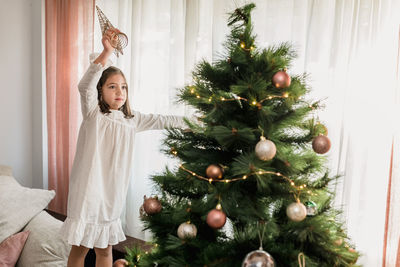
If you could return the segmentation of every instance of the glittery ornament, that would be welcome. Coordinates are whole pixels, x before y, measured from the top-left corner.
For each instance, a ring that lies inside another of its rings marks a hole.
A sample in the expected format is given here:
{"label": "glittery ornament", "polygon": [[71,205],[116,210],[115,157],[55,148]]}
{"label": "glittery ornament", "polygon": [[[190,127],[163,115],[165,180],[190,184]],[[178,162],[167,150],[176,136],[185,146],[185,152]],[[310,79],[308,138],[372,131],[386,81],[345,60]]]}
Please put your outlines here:
{"label": "glittery ornament", "polygon": [[128,39],[126,35],[114,27],[105,15],[100,9],[97,5],[96,7],[97,13],[101,30],[103,35],[109,30],[111,30],[114,38],[112,38],[111,43],[111,44],[115,49],[114,51],[117,57],[119,56],[119,53],[123,54],[122,50],[126,47],[128,43]]}
{"label": "glittery ornament", "polygon": [[278,71],[273,75],[272,80],[273,85],[277,88],[285,88],[290,86],[291,82],[291,77],[284,71]]}
{"label": "glittery ornament", "polygon": [[140,207],[139,211],[140,217],[141,218],[143,218],[147,215],[144,209],[144,205],[142,204]]}
{"label": "glittery ornament", "polygon": [[323,135],[319,135],[314,138],[312,142],[312,147],[315,152],[319,154],[324,154],[329,151],[330,147],[331,147],[331,143],[328,137]]}
{"label": "glittery ornament", "polygon": [[222,228],[225,225],[226,221],[226,214],[223,212],[220,204],[218,204],[216,208],[210,211],[207,216],[207,223],[211,228],[218,229]]}
{"label": "glittery ornament", "polygon": [[154,197],[146,198],[146,196],[144,196],[144,202],[143,204],[144,210],[148,215],[152,215],[160,212],[162,208],[161,202],[159,201],[157,197]]}
{"label": "glittery ornament", "polygon": [[270,160],[275,156],[276,152],[276,147],[274,143],[272,141],[268,140],[263,136],[261,136],[260,139],[255,148],[255,152],[258,158],[264,161]]}
{"label": "glittery ornament", "polygon": [[275,262],[271,255],[263,250],[256,250],[247,254],[244,260],[243,259],[242,267],[275,267]]}
{"label": "glittery ornament", "polygon": [[312,216],[316,215],[317,211],[317,205],[312,201],[306,201],[305,204],[307,212],[307,216]]}
{"label": "glittery ornament", "polygon": [[307,210],[305,206],[302,203],[298,202],[293,202],[287,207],[286,212],[286,213],[290,220],[297,222],[299,222],[305,219],[307,215]]}
{"label": "glittery ornament", "polygon": [[223,169],[220,167],[216,165],[212,164],[211,166],[210,164],[206,170],[206,173],[207,177],[215,179],[221,179],[223,174]]}
{"label": "glittery ornament", "polygon": [[197,229],[195,225],[189,222],[184,222],[178,227],[177,234],[180,239],[185,239],[192,238],[196,237],[197,233]]}

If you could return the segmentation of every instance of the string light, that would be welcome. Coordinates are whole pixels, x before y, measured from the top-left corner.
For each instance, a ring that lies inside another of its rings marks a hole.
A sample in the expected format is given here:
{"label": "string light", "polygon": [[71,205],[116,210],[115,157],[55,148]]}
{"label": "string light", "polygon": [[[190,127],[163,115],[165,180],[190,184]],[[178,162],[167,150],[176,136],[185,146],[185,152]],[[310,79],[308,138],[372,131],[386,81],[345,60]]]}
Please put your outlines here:
{"label": "string light", "polygon": [[251,51],[254,50],[254,46],[250,46],[250,48],[246,48],[246,46],[245,42],[242,41],[240,44],[240,46],[243,50],[247,51]]}
{"label": "string light", "polygon": [[172,154],[176,156],[178,153],[175,149],[176,148],[171,148],[171,150],[170,150]]}
{"label": "string light", "polygon": [[[237,96],[236,96],[233,98],[226,98],[221,96],[219,99],[222,101],[233,101],[242,100],[248,102],[250,102],[251,105],[256,106],[260,106],[264,101],[269,100],[276,98],[288,98],[289,96],[290,95],[286,92],[281,95],[275,95],[269,96],[257,102],[256,100],[252,100],[251,102],[247,99],[243,97]],[[212,101],[212,97],[205,98],[210,102]],[[196,94],[196,98],[201,99],[199,98],[203,98],[198,94]],[[195,93],[194,89],[191,89],[191,93],[193,94]],[[313,108],[311,105],[308,107]]]}
{"label": "string light", "polygon": [[[300,196],[301,192],[306,186],[305,184],[304,184],[300,186],[296,186],[293,180],[279,172],[267,171],[263,171],[261,170],[252,172],[242,176],[242,177],[233,178],[227,179],[228,178],[222,179],[216,179],[204,177],[186,168],[182,165],[181,164],[179,168],[191,174],[198,179],[207,181],[211,184],[214,182],[222,182],[227,184],[231,182],[246,180],[249,176],[256,175],[270,174],[281,177],[288,182],[289,182],[292,187],[297,191],[294,195],[296,200],[298,200]],[[306,193],[311,194],[310,190],[309,189]]]}

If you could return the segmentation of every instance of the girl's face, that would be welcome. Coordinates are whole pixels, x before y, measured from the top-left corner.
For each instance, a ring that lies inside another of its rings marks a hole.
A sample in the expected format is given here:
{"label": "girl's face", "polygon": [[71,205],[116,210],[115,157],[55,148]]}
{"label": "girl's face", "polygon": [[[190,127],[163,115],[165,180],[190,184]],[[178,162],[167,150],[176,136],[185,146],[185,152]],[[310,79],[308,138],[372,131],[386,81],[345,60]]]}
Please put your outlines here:
{"label": "girl's face", "polygon": [[127,93],[127,86],[126,82],[124,78],[121,74],[116,74],[109,76],[102,88],[102,96],[104,101],[109,105],[110,109],[112,109],[117,110],[123,106],[126,101]]}

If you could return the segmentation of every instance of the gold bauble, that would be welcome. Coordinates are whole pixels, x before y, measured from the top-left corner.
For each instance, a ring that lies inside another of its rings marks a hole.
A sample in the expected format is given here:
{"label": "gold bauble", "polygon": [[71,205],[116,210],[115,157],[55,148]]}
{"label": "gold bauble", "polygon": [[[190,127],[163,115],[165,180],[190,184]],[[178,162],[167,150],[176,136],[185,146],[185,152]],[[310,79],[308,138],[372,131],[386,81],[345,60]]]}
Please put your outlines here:
{"label": "gold bauble", "polygon": [[223,174],[223,169],[220,167],[214,164],[211,165],[210,164],[206,170],[206,174],[208,178],[219,179],[221,179]]}
{"label": "gold bauble", "polygon": [[154,197],[146,198],[146,195],[145,198],[143,205],[144,210],[148,215],[152,215],[160,212],[162,208],[161,202],[159,201],[157,197]]}
{"label": "gold bauble", "polygon": [[328,137],[324,135],[319,135],[314,138],[312,142],[312,147],[315,152],[319,154],[324,154],[329,151],[330,147],[331,147],[331,143]]}

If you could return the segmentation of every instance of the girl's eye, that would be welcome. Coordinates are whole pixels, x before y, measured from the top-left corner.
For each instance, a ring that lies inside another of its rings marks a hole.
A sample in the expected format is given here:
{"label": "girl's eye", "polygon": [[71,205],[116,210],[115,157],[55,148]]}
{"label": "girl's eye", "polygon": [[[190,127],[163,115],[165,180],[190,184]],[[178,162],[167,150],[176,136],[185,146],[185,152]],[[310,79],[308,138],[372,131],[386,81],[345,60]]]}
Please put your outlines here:
{"label": "girl's eye", "polygon": [[111,89],[115,89],[115,87],[116,86],[112,85],[108,87]]}
{"label": "girl's eye", "polygon": [[122,86],[122,89],[126,90],[127,88],[127,86]]}

